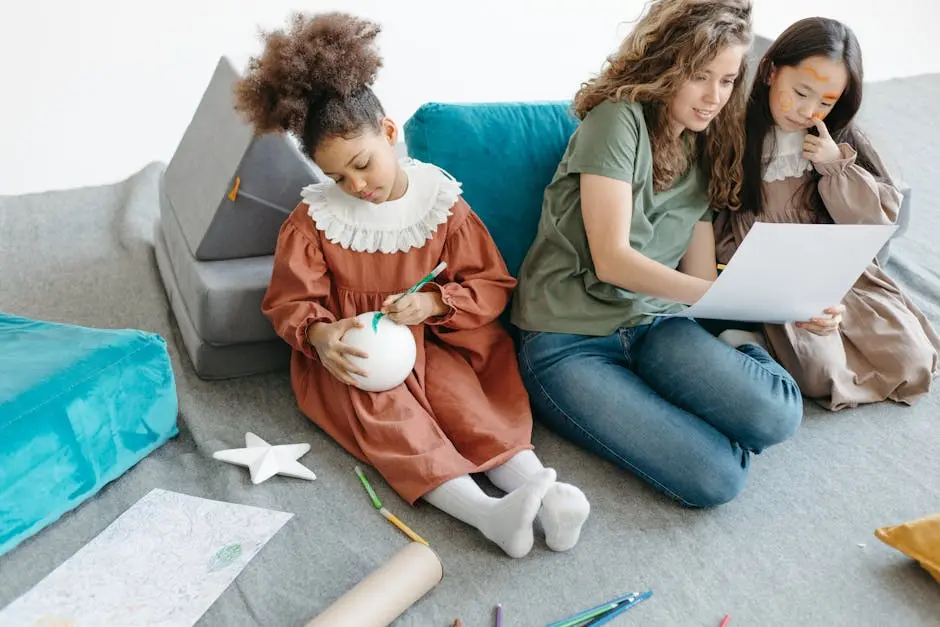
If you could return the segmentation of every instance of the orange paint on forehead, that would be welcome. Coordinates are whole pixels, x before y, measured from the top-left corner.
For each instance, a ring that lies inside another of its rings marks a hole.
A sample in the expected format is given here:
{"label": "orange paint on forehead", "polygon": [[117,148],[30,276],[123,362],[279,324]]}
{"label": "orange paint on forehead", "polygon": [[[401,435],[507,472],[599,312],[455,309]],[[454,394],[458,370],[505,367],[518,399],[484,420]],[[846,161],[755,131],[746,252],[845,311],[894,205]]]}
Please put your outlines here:
{"label": "orange paint on forehead", "polygon": [[818,73],[814,68],[808,66],[801,69],[805,72],[809,73],[813,78],[819,81],[824,82],[829,80],[829,76],[824,76]]}

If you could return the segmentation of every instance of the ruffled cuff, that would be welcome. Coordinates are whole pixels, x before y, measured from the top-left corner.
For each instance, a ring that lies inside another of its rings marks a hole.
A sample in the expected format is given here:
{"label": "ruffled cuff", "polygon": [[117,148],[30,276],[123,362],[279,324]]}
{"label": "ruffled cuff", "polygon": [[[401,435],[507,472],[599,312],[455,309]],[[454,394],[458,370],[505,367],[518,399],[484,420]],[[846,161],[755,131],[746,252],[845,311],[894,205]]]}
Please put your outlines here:
{"label": "ruffled cuff", "polygon": [[423,287],[421,291],[435,291],[440,294],[443,302],[448,308],[448,312],[443,315],[429,318],[424,323],[431,326],[446,326],[453,318],[457,312],[457,308],[453,305],[453,291],[460,286],[456,283],[448,283],[443,285],[432,282]]}
{"label": "ruffled cuff", "polygon": [[855,163],[857,154],[854,148],[844,143],[838,145],[841,154],[840,158],[828,162],[814,163],[815,168],[822,176],[827,176],[844,174],[847,167],[851,166]]}
{"label": "ruffled cuff", "polygon": [[295,337],[295,347],[310,359],[319,360],[318,354],[316,350],[309,342],[307,336],[308,329],[314,324],[322,322],[330,324],[336,321],[332,315],[318,315],[315,313],[310,313],[297,327]]}

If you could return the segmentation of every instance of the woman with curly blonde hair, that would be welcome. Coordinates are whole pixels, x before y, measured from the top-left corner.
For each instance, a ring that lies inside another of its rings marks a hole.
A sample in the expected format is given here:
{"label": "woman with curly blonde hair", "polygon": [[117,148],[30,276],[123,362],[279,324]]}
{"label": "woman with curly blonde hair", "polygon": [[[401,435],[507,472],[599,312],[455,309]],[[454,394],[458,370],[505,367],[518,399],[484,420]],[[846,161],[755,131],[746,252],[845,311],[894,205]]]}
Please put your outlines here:
{"label": "woman with curly blonde hair", "polygon": [[794,379],[759,345],[737,339],[750,337],[734,330],[716,337],[690,318],[668,316],[699,300],[716,278],[713,209],[737,208],[741,191],[745,54],[752,40],[750,0],[655,0],[597,77],[582,86],[573,103],[580,122],[544,195],[539,231],[521,268],[512,319],[521,330],[519,360],[536,416],[562,435],[634,473],[683,504],[705,508],[732,500],[745,485],[751,456],[794,435],[802,419],[802,399]]}

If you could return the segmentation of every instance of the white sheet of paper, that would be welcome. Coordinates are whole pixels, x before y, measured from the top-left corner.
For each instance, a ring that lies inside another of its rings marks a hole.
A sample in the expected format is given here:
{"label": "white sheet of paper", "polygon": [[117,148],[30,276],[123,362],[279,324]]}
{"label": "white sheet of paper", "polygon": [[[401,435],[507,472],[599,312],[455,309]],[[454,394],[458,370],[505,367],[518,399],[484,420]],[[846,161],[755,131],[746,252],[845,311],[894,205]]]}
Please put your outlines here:
{"label": "white sheet of paper", "polygon": [[248,563],[294,514],[194,497],[156,488],[142,498],[97,536],[26,593],[0,612],[0,627],[42,626],[69,627],[116,625],[148,625],[152,627],[190,627],[203,615]]}
{"label": "white sheet of paper", "polygon": [[822,314],[825,308],[838,304],[896,229],[895,225],[855,225],[775,224],[758,222],[754,225],[715,283],[698,302],[681,312],[672,315],[712,319],[772,323],[803,321]]}

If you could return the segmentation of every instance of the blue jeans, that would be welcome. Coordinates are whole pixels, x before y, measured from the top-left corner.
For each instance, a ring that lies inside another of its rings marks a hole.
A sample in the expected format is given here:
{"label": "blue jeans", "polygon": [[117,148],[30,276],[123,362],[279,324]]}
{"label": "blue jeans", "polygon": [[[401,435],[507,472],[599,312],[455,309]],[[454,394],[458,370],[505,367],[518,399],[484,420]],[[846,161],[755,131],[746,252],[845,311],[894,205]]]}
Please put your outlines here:
{"label": "blue jeans", "polygon": [[564,437],[638,475],[680,503],[695,507],[710,507],[731,501],[744,488],[751,455],[794,436],[802,420],[803,400],[795,380],[759,346],[747,344],[735,349],[714,336],[692,319],[667,317],[653,324],[621,329],[612,335],[601,337],[540,332],[522,332],[518,359],[536,418]]}

